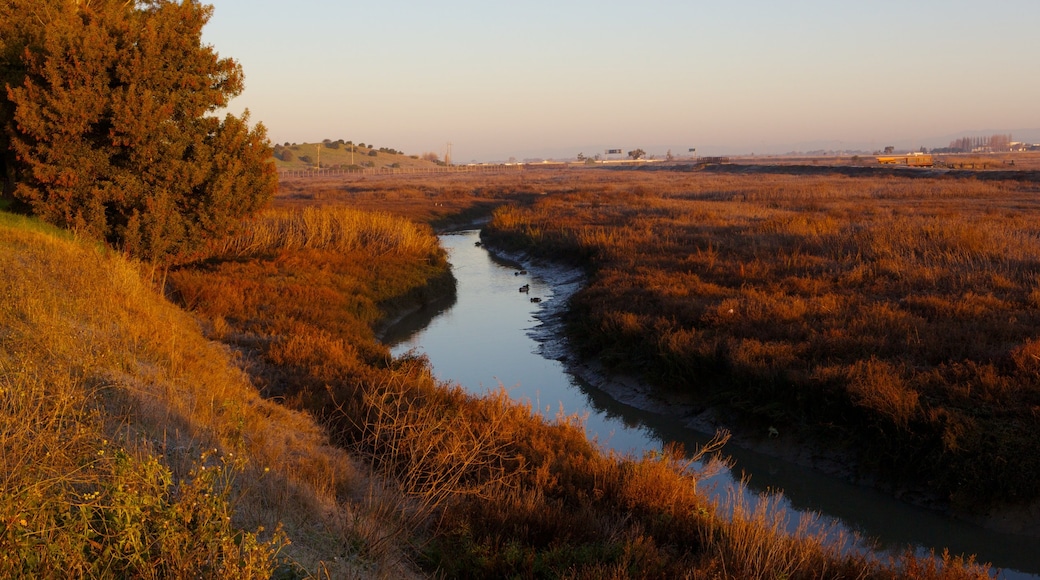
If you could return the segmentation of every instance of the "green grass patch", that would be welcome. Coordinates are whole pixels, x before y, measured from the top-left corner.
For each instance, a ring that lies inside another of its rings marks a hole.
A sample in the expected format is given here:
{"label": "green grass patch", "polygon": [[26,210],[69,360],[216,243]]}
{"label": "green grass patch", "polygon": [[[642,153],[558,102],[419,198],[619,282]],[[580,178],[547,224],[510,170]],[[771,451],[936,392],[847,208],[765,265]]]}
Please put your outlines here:
{"label": "green grass patch", "polygon": [[23,215],[10,212],[9,209],[13,203],[9,200],[0,200],[0,227],[18,230],[37,232],[65,240],[72,240],[76,238],[72,233],[47,223],[36,217]]}

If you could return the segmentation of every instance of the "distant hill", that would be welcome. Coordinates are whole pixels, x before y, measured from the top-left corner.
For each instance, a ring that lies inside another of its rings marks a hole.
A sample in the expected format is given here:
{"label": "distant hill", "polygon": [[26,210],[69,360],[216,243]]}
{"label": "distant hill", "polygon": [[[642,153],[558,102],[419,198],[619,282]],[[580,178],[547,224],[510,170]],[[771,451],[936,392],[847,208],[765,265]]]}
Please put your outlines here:
{"label": "distant hill", "polygon": [[335,141],[327,140],[321,143],[284,143],[275,145],[275,156],[276,164],[279,169],[302,169],[318,167],[319,160],[321,168],[348,168],[352,167],[365,168],[371,167],[376,168],[392,167],[407,168],[421,168],[437,166],[442,163],[426,159],[419,155],[408,155],[392,148],[382,147],[378,148],[373,145],[340,140]]}

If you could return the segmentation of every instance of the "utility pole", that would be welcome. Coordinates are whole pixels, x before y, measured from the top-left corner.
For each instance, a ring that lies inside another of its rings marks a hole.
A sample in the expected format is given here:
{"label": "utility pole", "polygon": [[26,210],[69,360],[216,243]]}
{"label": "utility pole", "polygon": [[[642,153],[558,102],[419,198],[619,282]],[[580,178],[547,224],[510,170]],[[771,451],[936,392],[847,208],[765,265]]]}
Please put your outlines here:
{"label": "utility pole", "polygon": [[445,157],[445,164],[450,166],[451,164],[452,147],[453,143],[448,141]]}
{"label": "utility pole", "polygon": [[318,143],[317,146],[317,164],[316,168],[320,170],[320,152],[322,147],[322,143]]}

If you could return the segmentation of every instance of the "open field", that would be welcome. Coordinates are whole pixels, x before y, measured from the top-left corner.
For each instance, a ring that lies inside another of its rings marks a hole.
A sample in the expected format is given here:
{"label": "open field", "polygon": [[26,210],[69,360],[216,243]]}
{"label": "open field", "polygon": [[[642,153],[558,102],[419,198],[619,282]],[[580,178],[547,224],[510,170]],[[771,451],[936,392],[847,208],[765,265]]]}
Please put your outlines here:
{"label": "open field", "polygon": [[864,477],[876,478],[892,489],[923,489],[968,511],[1035,503],[1040,497],[1040,459],[1035,434],[1040,426],[1040,352],[1037,348],[1040,316],[1040,184],[1034,181],[982,181],[974,177],[851,177],[840,174],[790,175],[785,172],[689,173],[664,171],[586,173],[570,193],[541,197],[533,206],[501,208],[486,231],[486,241],[585,266],[592,283],[573,300],[572,332],[581,350],[626,371],[641,373],[665,389],[693,393],[735,412],[754,430],[808,434],[854,456]]}

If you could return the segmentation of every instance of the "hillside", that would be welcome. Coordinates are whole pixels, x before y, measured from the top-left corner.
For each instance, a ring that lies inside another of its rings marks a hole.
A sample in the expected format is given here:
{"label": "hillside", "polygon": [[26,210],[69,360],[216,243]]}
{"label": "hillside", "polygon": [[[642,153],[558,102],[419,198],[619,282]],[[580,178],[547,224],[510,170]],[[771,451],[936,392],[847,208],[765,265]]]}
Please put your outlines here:
{"label": "hillside", "polygon": [[322,143],[284,143],[275,145],[275,159],[278,169],[304,169],[317,167],[319,162],[322,168],[343,169],[354,167],[361,168],[419,168],[436,167],[441,163],[422,158],[433,154],[407,154],[388,147],[377,147],[372,144],[359,143],[355,144],[350,141],[325,139]]}
{"label": "hillside", "polygon": [[[359,498],[374,485],[344,452],[329,445],[322,430],[306,415],[261,398],[225,348],[204,338],[195,319],[157,294],[137,263],[32,220],[0,213],[0,438],[0,577],[270,577],[273,568],[316,572],[318,565],[338,576],[350,573],[354,567],[331,568],[347,542],[365,546],[364,528],[381,538],[389,533]],[[368,569],[408,575],[395,561],[391,545],[380,560],[364,563]]]}

